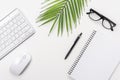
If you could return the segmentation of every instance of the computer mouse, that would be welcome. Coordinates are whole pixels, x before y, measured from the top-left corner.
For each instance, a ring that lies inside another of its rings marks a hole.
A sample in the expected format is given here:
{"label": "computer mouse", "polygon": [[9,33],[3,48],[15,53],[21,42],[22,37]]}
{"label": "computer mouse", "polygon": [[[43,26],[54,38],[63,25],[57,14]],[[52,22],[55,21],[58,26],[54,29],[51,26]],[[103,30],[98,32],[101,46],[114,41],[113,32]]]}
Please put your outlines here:
{"label": "computer mouse", "polygon": [[13,73],[13,74],[18,76],[22,74],[28,66],[30,64],[31,60],[31,55],[26,53],[21,56],[17,57],[10,67],[10,72]]}

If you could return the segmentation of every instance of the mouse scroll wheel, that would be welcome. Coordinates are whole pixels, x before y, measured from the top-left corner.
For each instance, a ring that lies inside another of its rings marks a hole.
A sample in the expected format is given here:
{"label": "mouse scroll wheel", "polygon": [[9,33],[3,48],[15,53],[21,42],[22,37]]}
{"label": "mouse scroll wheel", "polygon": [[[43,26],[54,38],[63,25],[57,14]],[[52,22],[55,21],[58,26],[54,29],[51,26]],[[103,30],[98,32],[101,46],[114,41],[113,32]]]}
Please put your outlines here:
{"label": "mouse scroll wheel", "polygon": [[23,59],[26,59],[26,55],[25,56],[24,54]]}

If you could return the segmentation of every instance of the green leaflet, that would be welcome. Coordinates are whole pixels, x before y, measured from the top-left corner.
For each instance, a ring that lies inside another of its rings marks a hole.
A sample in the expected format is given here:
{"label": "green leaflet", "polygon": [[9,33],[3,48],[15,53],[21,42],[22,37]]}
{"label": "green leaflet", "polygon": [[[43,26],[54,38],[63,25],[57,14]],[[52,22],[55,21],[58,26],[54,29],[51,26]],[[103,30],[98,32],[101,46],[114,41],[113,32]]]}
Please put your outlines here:
{"label": "green leaflet", "polygon": [[46,23],[53,22],[53,25],[52,25],[50,30],[49,33],[50,34],[54,28],[55,27],[59,27],[57,28],[58,30],[58,36],[59,36],[61,32],[61,36],[62,35],[64,31],[65,28],[68,35],[71,31],[72,32],[73,27],[71,26],[75,25],[76,26],[78,21],[79,21],[80,18],[85,7],[88,2],[87,0],[51,0],[53,1],[49,0],[46,0],[45,4],[44,2],[45,6],[44,5],[43,9],[38,17],[36,22],[41,22],[41,25],[48,24]]}

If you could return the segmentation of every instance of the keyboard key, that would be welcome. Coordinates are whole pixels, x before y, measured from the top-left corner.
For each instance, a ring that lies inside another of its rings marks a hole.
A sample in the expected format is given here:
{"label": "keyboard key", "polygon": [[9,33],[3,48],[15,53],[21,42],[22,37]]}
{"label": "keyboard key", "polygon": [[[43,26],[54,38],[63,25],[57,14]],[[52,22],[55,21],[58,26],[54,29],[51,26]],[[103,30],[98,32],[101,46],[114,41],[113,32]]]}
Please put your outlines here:
{"label": "keyboard key", "polygon": [[14,18],[12,22],[15,23],[18,21],[15,19]]}
{"label": "keyboard key", "polygon": [[11,22],[10,21],[9,26],[12,26],[13,24],[13,22]]}

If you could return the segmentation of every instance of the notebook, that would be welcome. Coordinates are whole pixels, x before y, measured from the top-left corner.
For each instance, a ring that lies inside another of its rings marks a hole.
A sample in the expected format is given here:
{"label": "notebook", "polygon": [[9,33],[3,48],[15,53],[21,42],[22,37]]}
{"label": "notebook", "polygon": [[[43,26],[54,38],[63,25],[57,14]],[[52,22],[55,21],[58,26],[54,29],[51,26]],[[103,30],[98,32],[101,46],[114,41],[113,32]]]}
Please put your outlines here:
{"label": "notebook", "polygon": [[69,76],[73,78],[73,80],[110,80],[110,77],[114,70],[120,59],[120,40],[117,39],[110,35],[100,32],[94,30],[90,35],[90,36],[86,42],[81,50],[80,54],[79,55],[72,66],[68,73]]}

